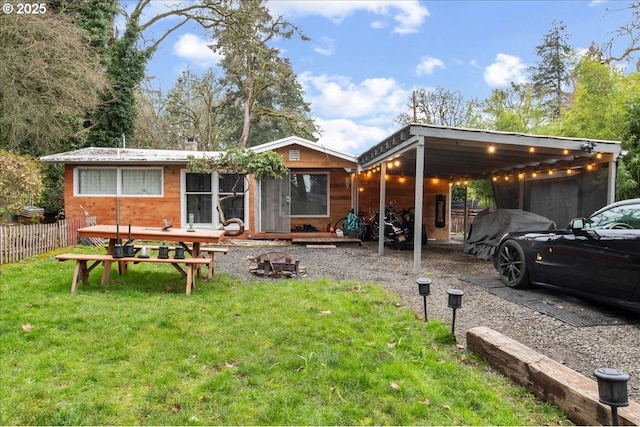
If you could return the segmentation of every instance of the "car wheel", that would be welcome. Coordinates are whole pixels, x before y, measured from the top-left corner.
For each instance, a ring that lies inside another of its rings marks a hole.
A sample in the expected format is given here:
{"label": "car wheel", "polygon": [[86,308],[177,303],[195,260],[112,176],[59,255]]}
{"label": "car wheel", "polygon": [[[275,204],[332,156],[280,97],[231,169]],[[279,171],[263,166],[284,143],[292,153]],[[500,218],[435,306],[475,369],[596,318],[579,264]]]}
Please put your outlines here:
{"label": "car wheel", "polygon": [[498,253],[497,268],[503,283],[508,286],[514,288],[521,288],[529,286],[529,276],[523,249],[519,243],[513,240],[506,240],[500,247]]}

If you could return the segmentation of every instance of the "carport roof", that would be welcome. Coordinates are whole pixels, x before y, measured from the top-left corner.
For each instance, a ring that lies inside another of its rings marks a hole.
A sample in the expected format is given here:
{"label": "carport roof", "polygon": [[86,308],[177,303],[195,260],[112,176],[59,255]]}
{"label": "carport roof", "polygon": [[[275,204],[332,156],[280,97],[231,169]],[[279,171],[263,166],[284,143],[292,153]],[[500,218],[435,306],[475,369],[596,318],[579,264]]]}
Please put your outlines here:
{"label": "carport roof", "polygon": [[[359,156],[358,161],[362,171],[375,167],[382,162],[395,161],[387,167],[387,174],[415,175],[416,148],[420,140],[424,138],[425,151],[424,176],[429,178],[458,179],[488,178],[494,176],[546,171],[556,169],[580,169],[588,165],[616,161],[622,153],[620,141],[614,141],[546,136],[484,130],[446,127],[422,124],[410,124],[399,130]],[[396,159],[400,160],[399,165],[394,165]]]}

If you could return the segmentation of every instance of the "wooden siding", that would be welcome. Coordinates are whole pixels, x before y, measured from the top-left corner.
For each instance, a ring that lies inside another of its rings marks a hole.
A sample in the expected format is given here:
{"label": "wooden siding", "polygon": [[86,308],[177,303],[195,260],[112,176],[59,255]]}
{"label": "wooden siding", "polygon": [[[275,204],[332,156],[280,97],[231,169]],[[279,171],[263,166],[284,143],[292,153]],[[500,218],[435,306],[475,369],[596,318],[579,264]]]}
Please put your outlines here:
{"label": "wooden siding", "polygon": [[[352,206],[351,195],[351,181],[348,188],[346,184],[351,175],[346,169],[356,169],[356,163],[301,146],[293,144],[274,151],[282,155],[286,165],[294,172],[328,172],[330,177],[329,182],[330,211],[327,217],[296,217],[291,219],[291,227],[308,224],[323,232],[329,223],[334,224],[339,219],[345,216]],[[163,167],[164,181],[164,196],[154,197],[119,197],[120,224],[129,224],[153,227],[161,226],[163,216],[173,220],[174,226],[180,226],[181,212],[180,175],[185,166],[177,165]],[[98,224],[116,224],[116,196],[74,196],[74,187],[73,182],[74,165],[66,165],[65,170],[65,218],[84,218],[81,206],[95,217]],[[255,185],[251,185],[249,191],[249,205],[245,208],[249,219],[244,234],[255,234],[256,214],[256,192]],[[300,161],[289,161],[289,149],[300,150]],[[136,165],[142,168],[146,165]],[[250,183],[256,182],[251,178]]]}
{"label": "wooden siding", "polygon": [[[329,217],[297,217],[291,218],[291,226],[293,230],[297,226],[310,225],[321,231],[326,231],[329,224],[333,225],[341,218],[346,216],[352,206],[350,170],[356,170],[356,163],[330,155],[324,152],[310,149],[296,144],[273,150],[283,157],[285,164],[292,172],[328,172],[330,177],[329,182]],[[289,160],[289,150],[299,150],[301,160],[293,161]],[[349,179],[350,185],[346,187]]]}
{"label": "wooden siding", "polygon": [[[428,239],[449,240],[449,225],[448,220],[443,229],[435,227],[436,213],[436,203],[435,199],[437,195],[445,195],[447,199],[447,211],[444,217],[448,218],[449,213],[448,209],[450,193],[449,181],[441,179],[436,181],[429,179],[424,179],[423,190],[423,224],[427,225]],[[396,211],[398,212],[404,208],[415,207],[415,177],[402,177],[388,174],[386,185],[386,202],[387,206],[391,200],[396,200]],[[379,207],[380,184],[380,173],[373,173],[363,172],[358,175],[359,197],[359,209],[368,214],[369,210],[377,211]]]}
{"label": "wooden siding", "polygon": [[[118,198],[120,209],[120,224],[132,224],[142,226],[161,226],[163,215],[172,220],[175,226],[180,226],[180,166],[164,166],[164,195],[156,197],[138,197],[122,196]],[[84,207],[89,214],[95,217],[97,224],[116,224],[116,196],[74,196],[73,177],[74,167],[68,164],[65,168],[65,218],[78,218],[84,216],[80,206]]]}

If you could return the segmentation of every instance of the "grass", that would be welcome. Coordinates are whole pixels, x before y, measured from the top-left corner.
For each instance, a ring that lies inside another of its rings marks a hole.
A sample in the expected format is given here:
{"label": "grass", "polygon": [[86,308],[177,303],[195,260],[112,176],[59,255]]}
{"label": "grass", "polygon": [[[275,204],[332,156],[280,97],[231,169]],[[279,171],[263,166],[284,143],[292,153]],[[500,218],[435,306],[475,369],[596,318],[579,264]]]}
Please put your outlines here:
{"label": "grass", "polygon": [[138,264],[122,277],[113,270],[109,287],[101,287],[99,267],[91,275],[90,282],[73,295],[69,293],[74,264],[57,262],[51,253],[34,259],[1,267],[0,274],[0,374],[0,425],[475,425],[563,425],[570,424],[558,409],[538,401],[528,392],[489,370],[485,363],[455,346],[448,326],[434,320],[426,324],[411,311],[403,308],[397,296],[377,285],[312,279],[249,282],[219,273],[209,282],[200,281],[192,296],[184,296],[184,280],[169,266]]}

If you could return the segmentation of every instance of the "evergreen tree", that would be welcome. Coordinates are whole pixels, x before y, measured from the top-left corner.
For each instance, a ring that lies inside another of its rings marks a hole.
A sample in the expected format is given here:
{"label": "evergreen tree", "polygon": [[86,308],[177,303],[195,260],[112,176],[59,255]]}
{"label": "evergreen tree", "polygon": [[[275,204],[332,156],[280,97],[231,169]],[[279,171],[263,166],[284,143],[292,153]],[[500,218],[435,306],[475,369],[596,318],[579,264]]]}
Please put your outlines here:
{"label": "evergreen tree", "polygon": [[567,95],[565,89],[569,83],[571,72],[570,60],[573,51],[568,42],[566,27],[563,23],[553,20],[552,28],[543,38],[542,44],[536,46],[535,51],[540,60],[536,66],[530,68],[535,96],[542,100],[548,111],[548,116],[552,119],[559,118],[561,109],[567,106]]}
{"label": "evergreen tree", "polygon": [[[231,13],[224,17],[223,24],[214,29],[213,34],[214,41],[212,48],[223,57],[221,64],[225,75],[223,80],[226,90],[226,104],[232,107],[233,115],[240,109],[242,120],[241,132],[237,143],[242,149],[248,145],[253,127],[265,129],[265,122],[273,121],[284,129],[278,131],[284,136],[295,134],[310,138],[317,130],[314,123],[307,115],[310,107],[302,100],[301,87],[297,82],[288,60],[280,56],[280,50],[271,45],[274,39],[287,40],[296,35],[306,40],[297,28],[280,17],[274,18],[270,15],[264,0],[240,0]],[[265,140],[271,139],[273,134],[269,135],[262,133]],[[263,142],[258,138],[255,142]]]}

